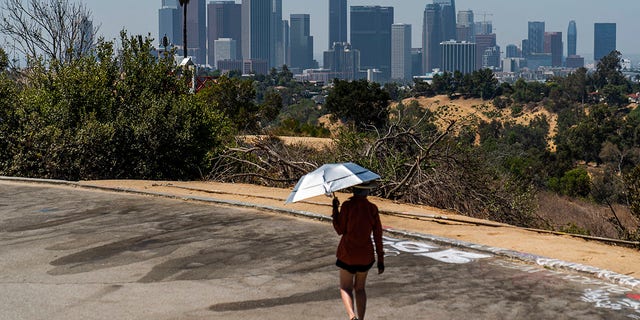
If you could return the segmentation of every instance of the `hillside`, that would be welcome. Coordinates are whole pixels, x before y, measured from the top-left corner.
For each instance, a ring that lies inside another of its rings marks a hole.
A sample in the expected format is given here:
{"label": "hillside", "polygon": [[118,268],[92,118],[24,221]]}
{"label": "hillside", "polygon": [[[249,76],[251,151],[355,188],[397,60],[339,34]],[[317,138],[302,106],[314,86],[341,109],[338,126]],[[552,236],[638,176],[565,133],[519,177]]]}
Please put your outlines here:
{"label": "hillside", "polygon": [[[552,230],[588,234],[595,236],[610,238],[619,238],[618,231],[612,221],[615,217],[614,213],[624,226],[634,231],[640,224],[624,206],[613,206],[612,208],[586,201],[560,196],[550,193],[539,193],[538,198],[538,210],[535,214],[545,222],[547,228]],[[493,106],[492,101],[484,101],[480,99],[451,99],[446,95],[427,98],[409,98],[402,101],[405,106],[410,105],[415,101],[422,107],[440,115],[443,127],[446,120],[457,120],[460,126],[475,124],[482,120],[488,122],[494,120],[519,124],[527,125],[535,118],[541,116],[547,119],[550,127],[547,138],[550,150],[554,151],[553,139],[556,133],[557,121],[557,115],[538,105],[525,106],[520,112],[516,113],[510,108],[499,110]],[[331,139],[299,137],[280,137],[287,144],[304,144],[320,150],[331,145]],[[332,130],[339,126],[329,120],[328,116],[321,118],[321,123]],[[399,103],[393,103],[390,108],[395,108]],[[635,104],[629,107],[634,108]]]}
{"label": "hillside", "polygon": [[[504,122],[510,122],[523,125],[527,125],[535,118],[541,116],[546,118],[550,128],[547,138],[550,150],[554,150],[553,138],[556,133],[557,119],[557,115],[548,111],[541,106],[524,106],[520,112],[514,112],[511,108],[507,108],[500,110],[495,107],[492,101],[484,101],[480,99],[465,99],[461,98],[453,100],[445,95],[438,95],[440,96],[430,97],[409,98],[402,101],[405,106],[410,105],[413,101],[417,101],[420,106],[440,115],[443,120],[455,120],[462,124],[496,120]],[[395,108],[399,103],[393,103],[390,107]]]}

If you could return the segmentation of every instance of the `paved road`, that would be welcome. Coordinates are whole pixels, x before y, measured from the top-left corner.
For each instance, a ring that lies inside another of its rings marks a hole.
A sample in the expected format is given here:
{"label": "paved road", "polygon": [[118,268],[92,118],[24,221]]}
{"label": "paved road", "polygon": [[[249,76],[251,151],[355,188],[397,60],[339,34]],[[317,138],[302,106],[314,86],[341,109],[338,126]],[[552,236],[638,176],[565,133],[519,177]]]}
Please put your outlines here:
{"label": "paved road", "polygon": [[[0,319],[346,319],[338,294],[334,252],[338,239],[330,224],[266,212],[152,197],[93,191],[70,188],[0,182]],[[448,248],[443,245],[386,237],[387,269],[384,275],[370,274],[368,290],[369,298],[368,319],[640,319],[640,295],[625,288],[576,274],[553,271],[462,248]]]}

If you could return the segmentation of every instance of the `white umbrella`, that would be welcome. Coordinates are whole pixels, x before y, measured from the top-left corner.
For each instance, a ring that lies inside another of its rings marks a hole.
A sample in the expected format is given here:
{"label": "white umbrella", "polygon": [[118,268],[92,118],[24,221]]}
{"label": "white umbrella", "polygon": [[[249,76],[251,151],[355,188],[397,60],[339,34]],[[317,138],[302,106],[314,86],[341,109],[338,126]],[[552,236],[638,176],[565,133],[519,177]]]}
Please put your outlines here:
{"label": "white umbrella", "polygon": [[343,163],[325,164],[313,171],[301,177],[286,201],[286,203],[290,203],[302,200],[308,198],[324,194],[329,195],[333,192],[352,186],[375,180],[380,179],[379,175],[354,163]]}

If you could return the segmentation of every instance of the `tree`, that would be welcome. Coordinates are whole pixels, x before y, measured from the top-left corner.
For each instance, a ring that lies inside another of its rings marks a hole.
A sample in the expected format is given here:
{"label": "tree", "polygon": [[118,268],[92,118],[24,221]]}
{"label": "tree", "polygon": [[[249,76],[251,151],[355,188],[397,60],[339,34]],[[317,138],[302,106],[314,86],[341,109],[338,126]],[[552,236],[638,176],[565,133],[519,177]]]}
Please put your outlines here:
{"label": "tree", "polygon": [[255,103],[256,93],[253,81],[249,79],[230,78],[224,74],[213,84],[206,87],[199,91],[197,95],[200,101],[222,112],[234,125],[237,130],[242,131],[254,132],[258,130],[259,126],[260,107]]}
{"label": "tree", "polygon": [[6,71],[10,64],[9,62],[9,58],[6,52],[3,48],[0,47],[0,72],[2,72]]}
{"label": "tree", "polygon": [[187,8],[190,2],[190,0],[179,0],[179,4],[183,7],[183,48],[184,58],[187,58],[188,54],[187,45]]}
{"label": "tree", "polygon": [[620,86],[621,85],[629,85],[625,77],[620,70],[622,69],[621,62],[621,52],[615,50],[610,53],[602,58],[598,63],[596,70],[593,76],[596,87],[596,89],[601,89],[608,85]]}
{"label": "tree", "polygon": [[[94,55],[84,57],[65,64],[53,60],[47,65],[40,61],[34,61],[19,92],[14,95],[11,88],[0,81],[0,117],[9,121],[0,121],[0,174],[72,180],[85,179],[198,179],[210,164],[209,157],[219,151],[223,143],[229,141],[229,126],[221,113],[198,101],[195,95],[189,93],[185,79],[175,76],[177,66],[171,57],[157,58],[152,53],[153,43],[150,38],[128,37],[123,33],[117,54],[113,42],[99,43]],[[5,99],[11,99],[12,103],[5,103]]]}
{"label": "tree", "polygon": [[35,59],[42,56],[48,61],[56,60],[67,63],[87,54],[94,46],[97,29],[93,27],[91,13],[84,4],[72,2],[68,0],[17,0],[4,0],[0,17],[0,32],[14,42],[17,50],[29,59]]}
{"label": "tree", "polygon": [[334,82],[334,87],[330,92],[327,98],[325,106],[330,113],[346,122],[350,122],[360,129],[364,129],[371,126],[378,128],[384,127],[388,122],[388,116],[389,112],[388,107],[390,98],[388,93],[380,88],[379,84],[370,82],[366,80],[348,81],[336,79]]}
{"label": "tree", "polygon": [[640,218],[640,165],[638,165],[629,173],[625,177],[625,182],[627,190],[628,196],[628,201],[630,208],[631,212],[635,217]]}

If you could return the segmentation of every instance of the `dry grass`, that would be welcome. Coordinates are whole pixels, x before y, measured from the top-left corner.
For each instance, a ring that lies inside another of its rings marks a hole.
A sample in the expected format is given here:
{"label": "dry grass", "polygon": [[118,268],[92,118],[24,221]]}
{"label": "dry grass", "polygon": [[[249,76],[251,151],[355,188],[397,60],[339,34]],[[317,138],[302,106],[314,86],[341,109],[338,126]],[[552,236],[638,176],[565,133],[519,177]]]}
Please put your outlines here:
{"label": "dry grass", "polygon": [[[579,229],[589,231],[589,235],[610,238],[619,238],[620,236],[615,224],[612,220],[614,216],[611,210],[608,206],[600,205],[582,200],[570,198],[547,192],[540,192],[538,204],[539,204],[538,215],[549,223],[551,228],[557,231],[565,230],[573,225]],[[631,214],[627,207],[619,205],[614,205],[614,210],[624,226],[628,230],[632,231],[637,229],[640,224],[638,220]]]}
{"label": "dry grass", "polygon": [[[500,110],[495,107],[491,101],[484,101],[480,99],[465,99],[461,98],[452,100],[446,95],[440,95],[433,97],[427,97],[409,98],[402,101],[403,105],[408,105],[413,101],[417,101],[420,106],[440,115],[442,121],[439,125],[445,125],[451,120],[455,120],[463,124],[471,122],[474,123],[481,121],[489,122],[495,119],[499,121],[516,123],[522,125],[527,125],[538,116],[544,116],[549,124],[549,132],[547,136],[549,147],[552,151],[556,148],[552,141],[556,134],[557,120],[557,115],[548,111],[539,105],[524,106],[523,111],[517,115],[513,115],[511,109],[507,108]],[[391,108],[396,107],[397,103],[391,105]]]}

